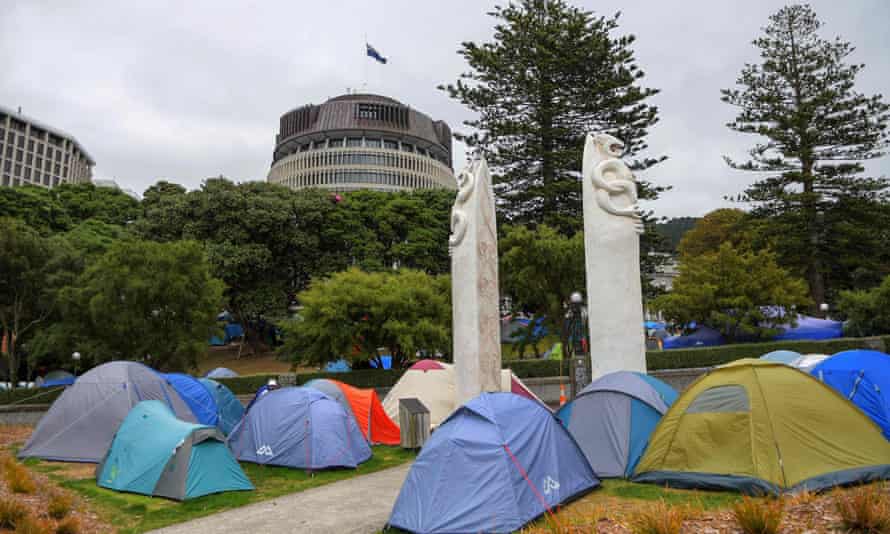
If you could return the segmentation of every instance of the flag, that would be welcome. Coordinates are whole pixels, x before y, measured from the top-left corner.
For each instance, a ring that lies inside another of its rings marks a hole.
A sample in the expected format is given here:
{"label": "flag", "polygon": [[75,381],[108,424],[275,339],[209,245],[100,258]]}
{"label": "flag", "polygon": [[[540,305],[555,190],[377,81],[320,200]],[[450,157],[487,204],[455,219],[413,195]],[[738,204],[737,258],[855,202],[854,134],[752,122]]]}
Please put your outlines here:
{"label": "flag", "polygon": [[387,59],[380,54],[376,49],[369,44],[366,43],[366,55],[370,57],[383,64],[387,64]]}

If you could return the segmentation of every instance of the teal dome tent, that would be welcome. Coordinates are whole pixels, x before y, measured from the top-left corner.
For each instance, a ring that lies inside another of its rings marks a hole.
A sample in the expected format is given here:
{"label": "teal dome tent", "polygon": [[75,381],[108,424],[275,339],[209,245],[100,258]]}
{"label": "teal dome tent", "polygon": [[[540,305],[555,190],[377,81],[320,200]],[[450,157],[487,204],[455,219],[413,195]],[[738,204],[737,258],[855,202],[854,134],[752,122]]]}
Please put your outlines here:
{"label": "teal dome tent", "polygon": [[255,489],[224,443],[226,439],[216,427],[188,423],[177,419],[171,410],[159,400],[142,401],[131,410],[119,428],[108,452],[96,470],[97,485],[110,489],[178,500],[187,500],[210,494],[230,491]]}

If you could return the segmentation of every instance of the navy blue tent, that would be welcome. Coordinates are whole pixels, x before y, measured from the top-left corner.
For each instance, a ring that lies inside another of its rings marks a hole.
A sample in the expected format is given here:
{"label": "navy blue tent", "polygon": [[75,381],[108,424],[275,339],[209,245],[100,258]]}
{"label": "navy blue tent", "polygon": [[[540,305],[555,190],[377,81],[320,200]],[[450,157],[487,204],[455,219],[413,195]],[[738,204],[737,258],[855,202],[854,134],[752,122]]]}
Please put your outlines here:
{"label": "navy blue tent", "polygon": [[549,411],[538,403],[512,393],[484,393],[455,411],[432,435],[413,464],[394,506],[389,522],[391,526],[414,532],[431,533],[474,532],[511,533],[548,510],[599,485],[599,481],[570,434]]}
{"label": "navy blue tent", "polygon": [[308,469],[320,469],[332,467],[345,467],[354,468],[371,457],[371,450],[352,415],[348,414],[339,403],[314,388],[286,387],[269,391],[257,400],[229,436],[229,446],[238,460],[256,463]]}
{"label": "navy blue tent", "polygon": [[699,347],[714,346],[725,344],[723,338],[719,331],[705,326],[700,326],[694,333],[684,336],[674,336],[664,339],[663,349],[673,349]]}
{"label": "navy blue tent", "polygon": [[814,340],[833,339],[843,337],[843,322],[799,315],[797,321],[797,326],[793,328],[787,325],[783,327],[784,331],[773,339],[780,340]]}
{"label": "navy blue tent", "polygon": [[185,402],[196,418],[198,423],[210,426],[216,426],[218,422],[218,409],[214,398],[206,388],[196,379],[188,375],[179,373],[168,373],[162,375],[166,380],[176,391]]}
{"label": "navy blue tent", "polygon": [[237,323],[230,323],[224,326],[224,335],[225,333],[224,343],[228,343],[235,339],[242,337],[244,335],[244,331],[241,325]]}
{"label": "navy blue tent", "polygon": [[882,352],[870,350],[850,350],[840,352],[816,365],[811,372],[811,374],[836,390],[856,405],[878,425],[886,438],[890,440],[890,356]]}

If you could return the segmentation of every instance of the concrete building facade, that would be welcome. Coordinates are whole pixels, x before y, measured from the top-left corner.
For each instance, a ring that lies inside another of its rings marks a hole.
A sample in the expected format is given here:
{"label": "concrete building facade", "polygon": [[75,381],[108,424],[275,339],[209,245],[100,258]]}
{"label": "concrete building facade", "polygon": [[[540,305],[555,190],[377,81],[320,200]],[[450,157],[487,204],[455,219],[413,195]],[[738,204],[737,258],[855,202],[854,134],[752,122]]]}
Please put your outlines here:
{"label": "concrete building facade", "polygon": [[64,183],[79,183],[91,181],[94,162],[92,158],[73,136],[12,110],[0,106],[0,186],[36,185],[49,188]]}
{"label": "concrete building facade", "polygon": [[451,130],[444,121],[437,121],[391,98],[368,94],[348,94],[333,98],[320,105],[308,105],[292,110],[281,117],[268,181],[296,189],[309,188],[323,188],[339,192],[367,189],[386,191],[441,188],[456,189],[456,181],[452,169]]}

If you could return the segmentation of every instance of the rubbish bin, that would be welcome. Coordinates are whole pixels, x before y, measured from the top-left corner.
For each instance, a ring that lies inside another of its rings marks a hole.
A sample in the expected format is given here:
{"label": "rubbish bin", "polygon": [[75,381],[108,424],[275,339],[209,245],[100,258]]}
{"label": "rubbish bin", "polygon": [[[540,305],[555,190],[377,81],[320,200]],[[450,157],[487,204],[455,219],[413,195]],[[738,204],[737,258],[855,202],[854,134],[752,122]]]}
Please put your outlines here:
{"label": "rubbish bin", "polygon": [[409,449],[421,448],[430,436],[430,412],[422,402],[416,398],[404,398],[399,400],[399,418],[401,441],[401,447]]}

